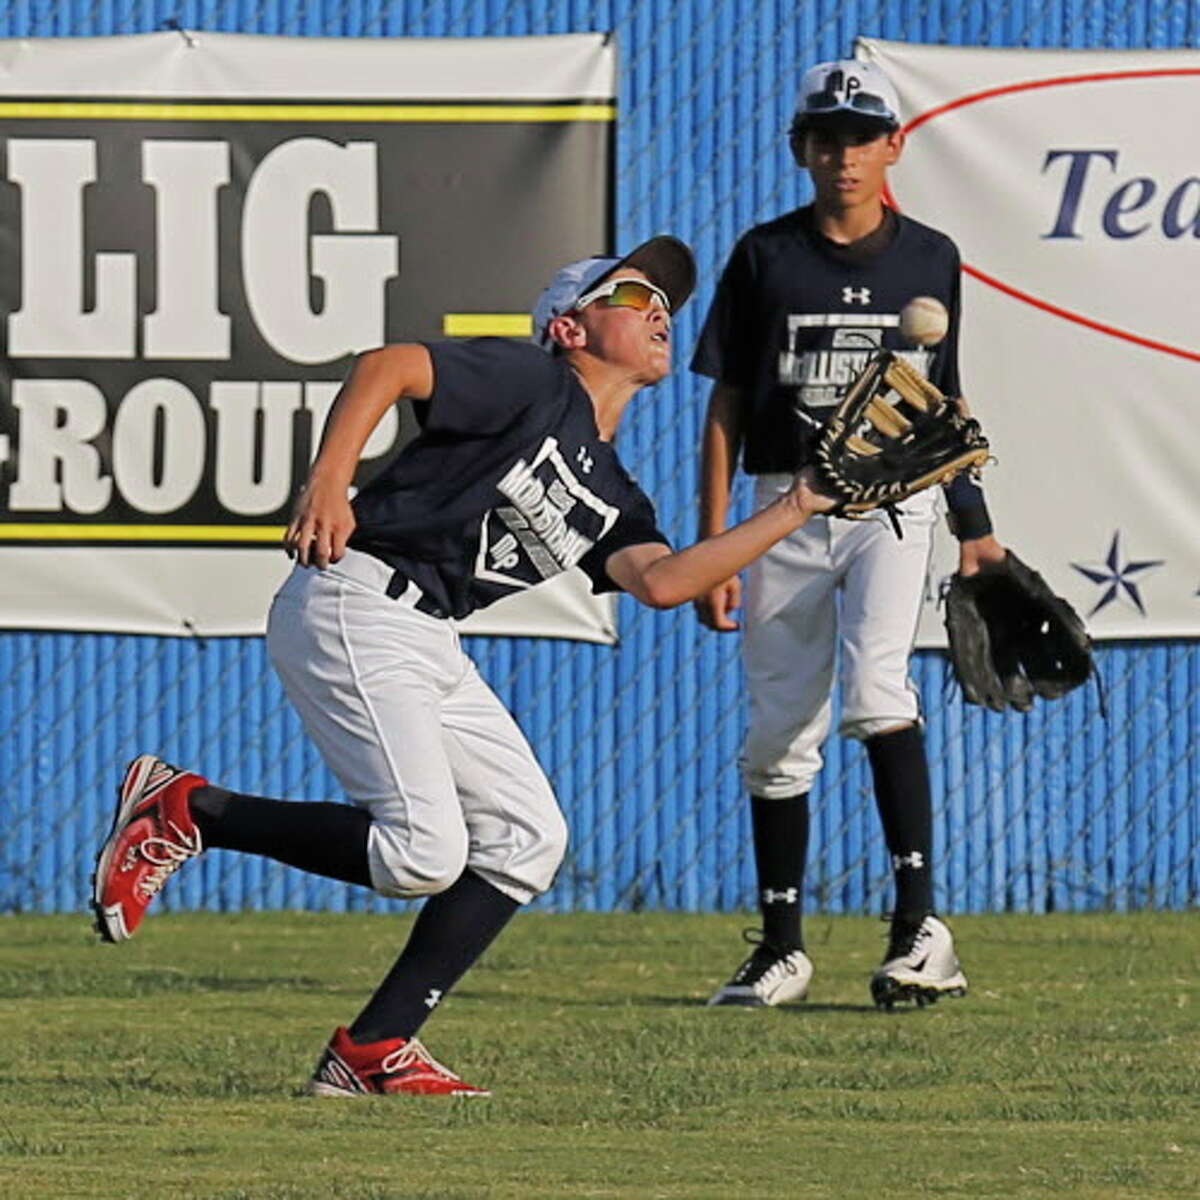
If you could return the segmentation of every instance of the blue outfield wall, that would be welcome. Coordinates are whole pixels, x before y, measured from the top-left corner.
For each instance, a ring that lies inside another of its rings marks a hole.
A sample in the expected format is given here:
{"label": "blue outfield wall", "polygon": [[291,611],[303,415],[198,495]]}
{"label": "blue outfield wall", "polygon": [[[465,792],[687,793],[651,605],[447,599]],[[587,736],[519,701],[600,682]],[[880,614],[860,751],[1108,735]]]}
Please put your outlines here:
{"label": "blue outfield wall", "polygon": [[[620,49],[617,210],[620,245],[668,229],[695,245],[704,283],[676,329],[686,354],[722,261],[740,230],[805,198],[783,143],[800,64],[846,54],[856,35],[939,43],[1090,48],[1195,47],[1200,39],[1200,10],[1191,2],[910,3],[776,3],[765,0],[614,0],[610,3],[464,0],[338,3],[10,4],[0,14],[0,37],[147,33],[175,20],[184,28],[304,36],[481,36],[613,31]],[[919,653],[914,667],[924,700],[938,809],[938,902],[947,912],[1183,908],[1200,902],[1200,649],[1192,642],[1105,644],[1098,654],[1108,717],[1093,686],[1028,715],[1001,717],[964,706],[938,653]],[[573,832],[570,856],[544,908],[738,910],[754,898],[747,809],[734,767],[745,716],[736,640],[704,633],[690,611],[656,614],[622,598],[620,648],[532,640],[472,639],[483,672],[521,721],[558,789]],[[113,789],[126,759],[151,748],[234,788],[310,800],[339,794],[286,703],[258,639],[188,639],[0,632],[0,912],[75,911],[85,906],[93,853],[110,820]],[[810,904],[832,912],[880,911],[887,905],[887,866],[860,747],[833,738],[815,798]],[[694,537],[695,454],[706,391],[683,372],[641,401],[622,435],[622,454],[659,503],[664,527],[679,543]],[[181,874],[164,895],[163,908],[385,910],[404,907],[261,860],[215,852]]]}

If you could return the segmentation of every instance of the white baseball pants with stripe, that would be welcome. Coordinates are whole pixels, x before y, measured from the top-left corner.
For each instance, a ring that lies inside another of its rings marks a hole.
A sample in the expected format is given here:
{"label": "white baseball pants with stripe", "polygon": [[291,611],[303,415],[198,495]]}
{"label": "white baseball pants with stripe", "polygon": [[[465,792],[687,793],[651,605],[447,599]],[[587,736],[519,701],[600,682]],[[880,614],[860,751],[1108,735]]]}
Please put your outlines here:
{"label": "white baseball pants with stripe", "polygon": [[443,891],[468,867],[510,897],[524,904],[549,887],[565,853],[567,830],[552,789],[520,729],[462,649],[454,623],[415,610],[419,594],[413,584],[396,600],[384,594],[392,569],[375,557],[349,549],[342,561],[324,570],[296,566],[272,602],[267,635],[269,655],[308,733],[350,799],[373,815],[368,846],[372,883],[381,895],[410,898]]}
{"label": "white baseball pants with stripe", "polygon": [[[750,701],[750,720],[741,762],[744,784],[752,794],[771,799],[808,792],[823,762],[821,748],[829,732],[837,646],[840,639],[843,694],[841,733],[861,740],[920,719],[919,695],[908,674],[939,507],[938,489],[928,489],[901,505],[904,537],[898,540],[886,514],[878,511],[859,521],[817,517],[779,543],[748,569],[745,597],[743,654]],[[789,488],[791,475],[766,475],[757,479],[755,501],[760,509]]]}

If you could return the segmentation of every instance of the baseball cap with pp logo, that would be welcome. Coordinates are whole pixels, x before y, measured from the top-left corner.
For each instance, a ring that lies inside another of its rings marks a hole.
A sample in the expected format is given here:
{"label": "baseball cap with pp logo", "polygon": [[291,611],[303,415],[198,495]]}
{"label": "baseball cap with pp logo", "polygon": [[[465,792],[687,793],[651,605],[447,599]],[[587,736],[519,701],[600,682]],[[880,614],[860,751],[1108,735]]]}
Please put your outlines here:
{"label": "baseball cap with pp logo", "polygon": [[795,134],[810,125],[854,124],[879,126],[881,130],[898,128],[900,123],[898,97],[894,86],[883,71],[873,63],[847,59],[817,64],[807,71],[802,82],[792,129]]}

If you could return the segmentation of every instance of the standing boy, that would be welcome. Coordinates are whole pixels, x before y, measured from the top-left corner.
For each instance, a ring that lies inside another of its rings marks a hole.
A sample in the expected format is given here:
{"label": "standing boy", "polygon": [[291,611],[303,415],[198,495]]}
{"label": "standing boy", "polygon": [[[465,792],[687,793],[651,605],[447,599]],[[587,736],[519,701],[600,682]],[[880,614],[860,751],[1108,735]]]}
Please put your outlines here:
{"label": "standing boy", "polygon": [[[179,866],[210,846],[253,853],[395,897],[427,897],[400,958],[355,1021],[336,1030],[309,1085],[315,1095],[344,1096],[378,1093],[486,1095],[432,1059],[415,1034],[521,905],[548,889],[564,854],[567,831],[552,790],[519,729],[461,648],[454,622],[478,608],[578,565],[598,592],[622,589],[654,608],[673,607],[707,592],[831,503],[801,476],[755,517],[713,539],[674,553],[657,527],[653,506],[618,461],[612,440],[635,393],[669,374],[671,319],[695,286],[692,253],[675,238],[656,237],[623,258],[586,259],[563,268],[537,302],[534,346],[500,339],[388,346],[359,356],[331,412],[320,449],[284,540],[298,563],[273,602],[268,627],[268,652],[310,735],[354,804],[298,803],[232,793],[147,754],[126,772],[112,832],[99,853],[93,900],[101,935],[110,942],[131,937],[161,887]],[[413,399],[422,432],[351,504],[346,495],[363,446],[384,412],[401,396]]]}
{"label": "standing boy", "polygon": [[[870,984],[877,1004],[930,999],[967,990],[949,930],[933,913],[931,795],[917,692],[908,675],[936,514],[936,494],[926,491],[903,503],[898,539],[883,512],[859,521],[820,517],[778,543],[750,569],[746,599],[744,653],[751,719],[741,762],[750,802],[763,929],[754,950],[710,1003],[761,1006],[803,999],[814,968],[804,951],[801,916],[809,821],[808,792],[822,764],[821,747],[829,731],[835,656],[840,639],[844,680],[841,732],[865,743],[897,891],[888,949]],[[885,206],[886,170],[899,159],[904,144],[894,87],[875,65],[849,60],[817,64],[805,76],[789,141],[796,163],[811,174],[814,202],[750,230],[736,244],[721,279],[691,366],[715,380],[704,435],[701,490],[701,537],[724,530],[737,458],[756,479],[756,507],[769,506],[810,458],[815,433],[875,348],[893,348],[948,395],[958,396],[959,257],[951,239]],[[979,487],[961,474],[946,490],[965,575],[1002,558]],[[932,297],[948,309],[949,331],[939,346],[914,350],[899,335],[899,311],[917,296]],[[732,576],[696,602],[703,623],[720,632],[738,628],[730,613],[741,604],[740,582]]]}

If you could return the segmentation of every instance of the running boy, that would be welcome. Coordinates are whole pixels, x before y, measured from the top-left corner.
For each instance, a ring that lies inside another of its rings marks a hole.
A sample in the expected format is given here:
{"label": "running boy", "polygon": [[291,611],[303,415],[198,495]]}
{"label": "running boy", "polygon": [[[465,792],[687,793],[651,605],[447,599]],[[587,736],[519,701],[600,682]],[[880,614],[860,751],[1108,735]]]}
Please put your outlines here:
{"label": "running boy", "polygon": [[[172,872],[207,847],[264,855],[313,873],[373,888],[387,897],[427,897],[400,958],[356,1019],[334,1032],[309,1087],[325,1097],[380,1093],[486,1095],[432,1059],[415,1034],[520,907],[549,887],[565,852],[566,828],[551,787],[520,730],[461,649],[454,621],[485,605],[578,565],[598,592],[623,589],[647,605],[667,609],[704,594],[831,503],[802,475],[750,521],[687,549],[673,552],[657,527],[653,505],[621,466],[612,442],[633,395],[670,373],[671,319],[694,289],[695,269],[690,249],[672,237],[655,237],[624,257],[586,259],[561,269],[535,306],[535,346],[500,339],[388,346],[359,356],[330,414],[321,447],[285,538],[298,563],[273,602],[267,633],[270,656],[311,737],[354,805],[291,802],[232,793],[148,754],[134,761],[126,773],[111,834],[99,853],[93,896],[100,934],[111,942],[130,937]],[[346,493],[363,446],[384,412],[401,396],[414,399],[422,433],[351,504]]]}

